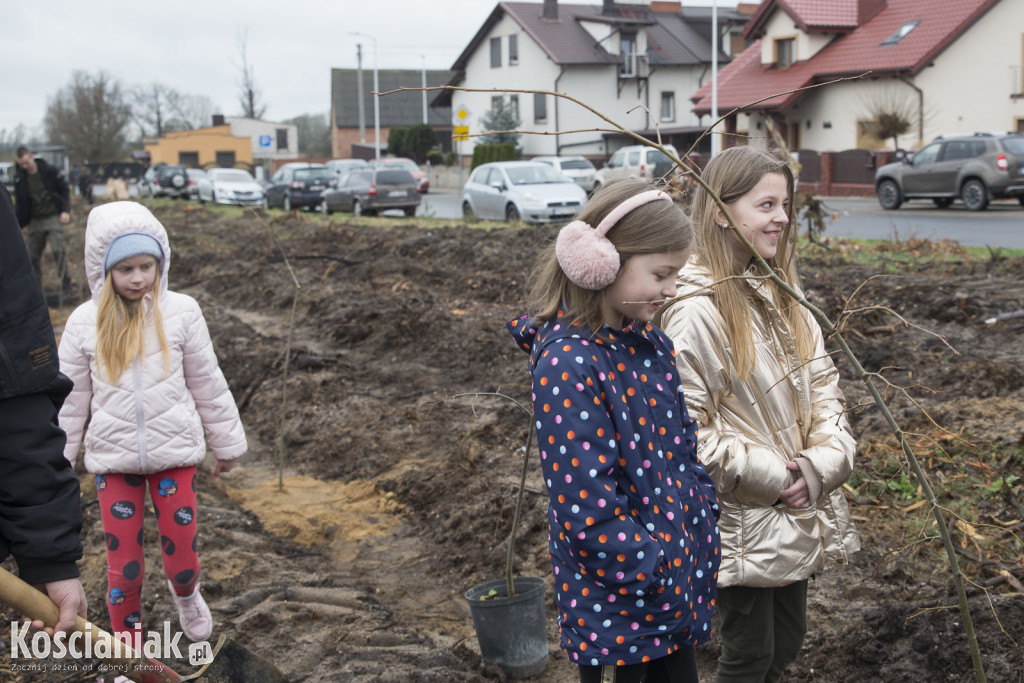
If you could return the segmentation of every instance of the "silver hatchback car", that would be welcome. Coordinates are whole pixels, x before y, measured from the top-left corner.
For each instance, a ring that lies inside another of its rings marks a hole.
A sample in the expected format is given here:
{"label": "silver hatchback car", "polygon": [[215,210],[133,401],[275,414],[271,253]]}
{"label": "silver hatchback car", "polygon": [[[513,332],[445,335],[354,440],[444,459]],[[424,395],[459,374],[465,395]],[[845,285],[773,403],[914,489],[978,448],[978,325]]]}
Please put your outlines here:
{"label": "silver hatchback car", "polygon": [[549,165],[530,161],[502,161],[483,164],[474,169],[463,189],[462,204],[464,215],[492,219],[531,223],[567,222],[587,203],[587,193],[579,185]]}

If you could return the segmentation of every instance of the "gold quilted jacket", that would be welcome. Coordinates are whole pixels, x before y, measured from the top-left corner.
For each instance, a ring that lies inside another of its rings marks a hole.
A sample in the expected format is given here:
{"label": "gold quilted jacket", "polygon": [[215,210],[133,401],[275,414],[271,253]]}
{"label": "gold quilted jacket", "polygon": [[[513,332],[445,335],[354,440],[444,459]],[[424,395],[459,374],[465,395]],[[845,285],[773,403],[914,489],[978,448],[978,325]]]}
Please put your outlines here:
{"label": "gold quilted jacket", "polygon": [[[803,309],[813,331],[816,351],[809,363],[801,364],[789,329],[760,279],[746,280],[761,304],[755,307],[754,323],[756,358],[753,376],[743,384],[736,379],[723,323],[715,307],[707,271],[691,262],[679,274],[678,294],[690,296],[671,305],[660,322],[675,344],[687,409],[699,425],[698,456],[715,482],[722,511],[719,523],[723,555],[718,582],[719,586],[777,587],[804,579],[819,571],[848,563],[848,556],[861,547],[841,487],[852,471],[856,445],[843,410],[846,402],[838,383],[838,371],[825,351],[820,328],[809,312]],[[792,481],[784,462],[795,461],[819,480],[821,495],[808,509],[791,508],[779,501],[780,494]],[[787,331],[777,335],[772,329]]]}

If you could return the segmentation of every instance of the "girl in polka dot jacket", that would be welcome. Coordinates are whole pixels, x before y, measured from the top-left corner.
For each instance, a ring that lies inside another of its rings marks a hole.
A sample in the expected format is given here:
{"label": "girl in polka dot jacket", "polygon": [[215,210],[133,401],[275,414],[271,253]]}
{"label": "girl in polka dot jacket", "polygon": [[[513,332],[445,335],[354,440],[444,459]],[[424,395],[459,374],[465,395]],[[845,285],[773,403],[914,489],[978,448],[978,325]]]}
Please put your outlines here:
{"label": "girl in polka dot jacket", "polygon": [[530,298],[530,313],[508,324],[517,343],[530,354],[534,411],[542,466],[549,494],[549,539],[562,647],[580,670],[580,681],[694,683],[698,680],[693,647],[709,639],[720,553],[715,486],[696,457],[697,427],[687,414],[671,342],[650,321],[661,303],[675,294],[675,274],[688,258],[693,238],[692,224],[666,194],[641,181],[627,178],[602,187],[538,260]]}

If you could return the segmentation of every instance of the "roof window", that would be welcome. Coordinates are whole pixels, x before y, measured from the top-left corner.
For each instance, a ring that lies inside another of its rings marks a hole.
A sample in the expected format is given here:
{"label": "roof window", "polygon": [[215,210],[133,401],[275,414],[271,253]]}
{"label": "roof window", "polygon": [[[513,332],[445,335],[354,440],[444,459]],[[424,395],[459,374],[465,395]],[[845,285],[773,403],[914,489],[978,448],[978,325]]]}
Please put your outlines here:
{"label": "roof window", "polygon": [[884,40],[880,45],[896,45],[920,23],[920,20],[915,20],[904,23],[900,28],[895,31]]}

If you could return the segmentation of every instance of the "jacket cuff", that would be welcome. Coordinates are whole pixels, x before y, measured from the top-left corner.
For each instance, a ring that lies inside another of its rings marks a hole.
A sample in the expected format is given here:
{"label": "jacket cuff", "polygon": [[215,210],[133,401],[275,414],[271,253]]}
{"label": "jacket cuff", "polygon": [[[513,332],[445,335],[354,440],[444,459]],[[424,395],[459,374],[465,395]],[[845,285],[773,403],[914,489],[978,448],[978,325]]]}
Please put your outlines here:
{"label": "jacket cuff", "polygon": [[809,459],[802,457],[798,457],[796,461],[805,480],[807,485],[809,499],[812,505],[821,497],[823,490],[823,482],[814,469],[813,465]]}
{"label": "jacket cuff", "polygon": [[77,563],[73,561],[65,562],[40,562],[24,559],[15,558],[18,566],[19,576],[26,583],[37,585],[60,580],[79,578],[80,574]]}

